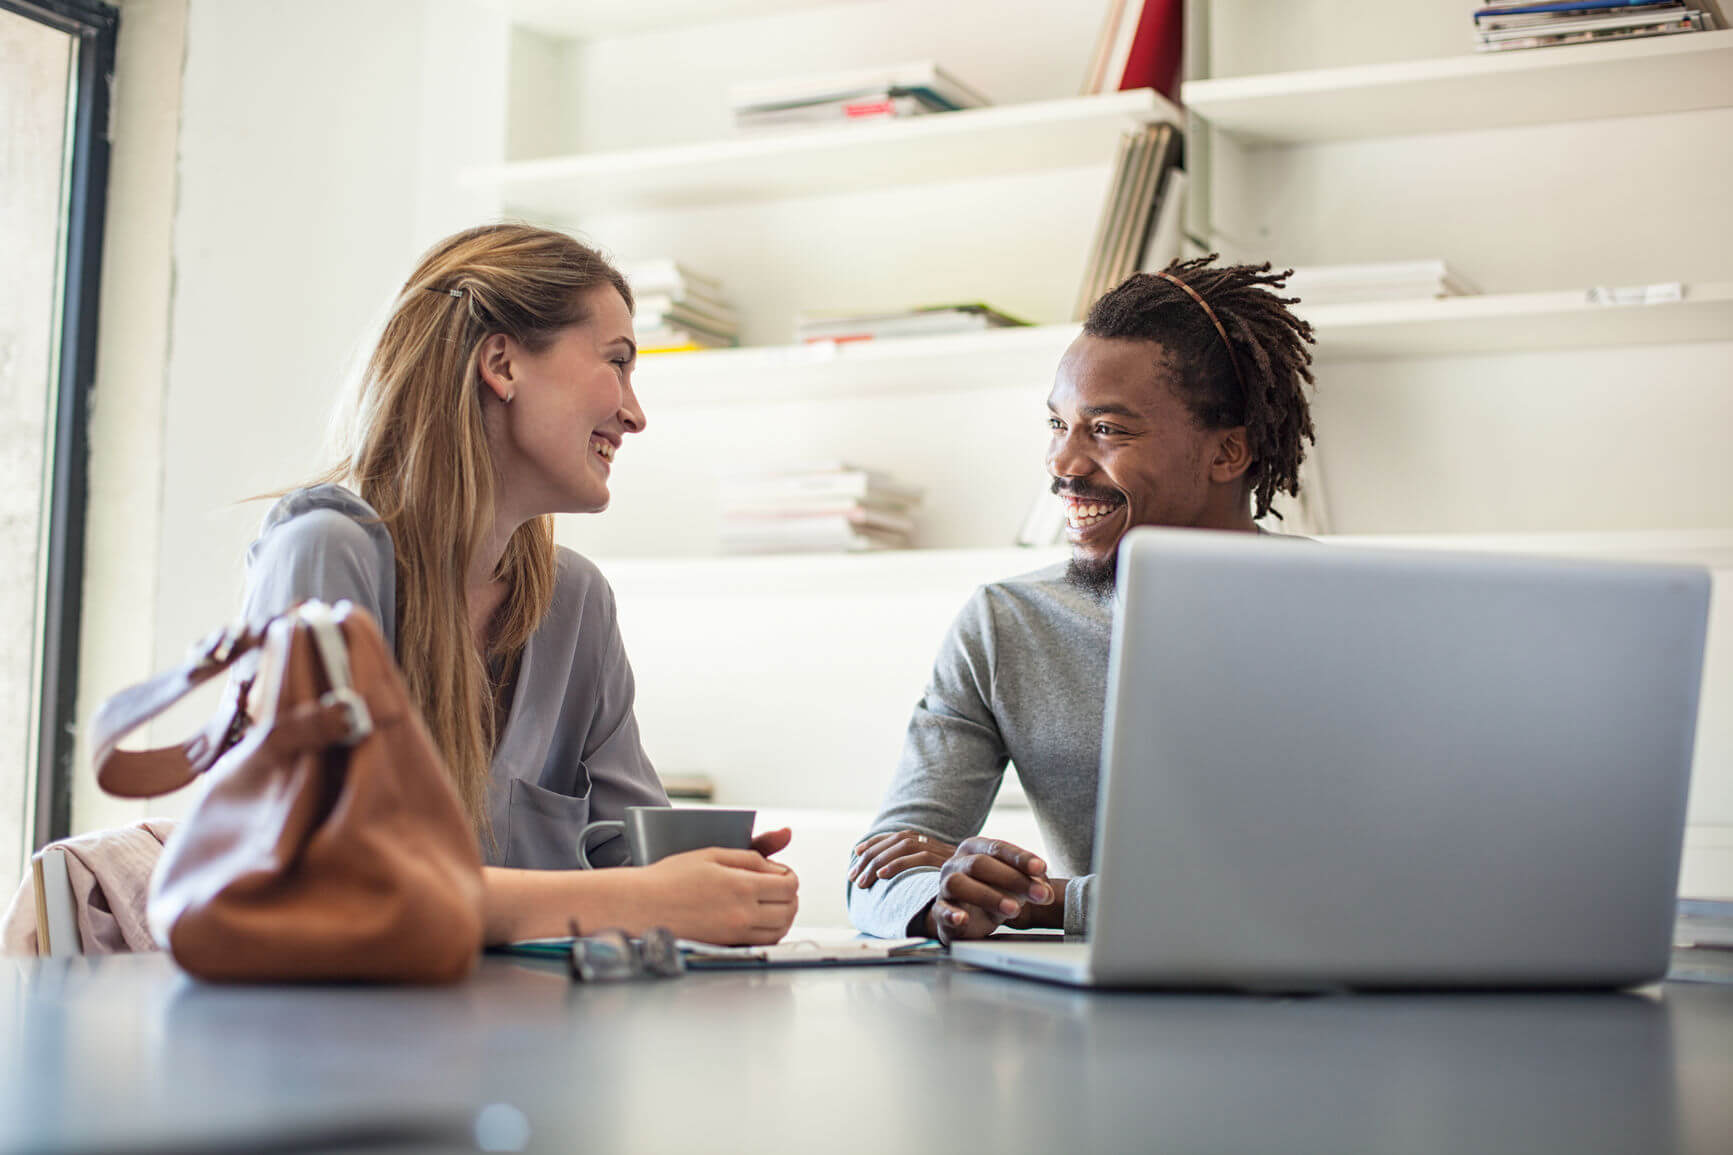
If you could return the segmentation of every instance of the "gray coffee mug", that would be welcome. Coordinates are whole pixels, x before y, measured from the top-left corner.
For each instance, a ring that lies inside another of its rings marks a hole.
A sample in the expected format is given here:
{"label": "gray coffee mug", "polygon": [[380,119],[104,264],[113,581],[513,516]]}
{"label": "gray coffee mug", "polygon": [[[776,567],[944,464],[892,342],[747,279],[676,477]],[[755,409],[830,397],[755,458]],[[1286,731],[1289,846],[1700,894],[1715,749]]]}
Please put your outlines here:
{"label": "gray coffee mug", "polygon": [[627,807],[625,819],[590,822],[579,834],[577,854],[578,864],[585,869],[596,869],[586,855],[592,833],[605,829],[624,832],[633,865],[645,866],[671,855],[712,846],[740,849],[749,849],[756,810],[658,807]]}

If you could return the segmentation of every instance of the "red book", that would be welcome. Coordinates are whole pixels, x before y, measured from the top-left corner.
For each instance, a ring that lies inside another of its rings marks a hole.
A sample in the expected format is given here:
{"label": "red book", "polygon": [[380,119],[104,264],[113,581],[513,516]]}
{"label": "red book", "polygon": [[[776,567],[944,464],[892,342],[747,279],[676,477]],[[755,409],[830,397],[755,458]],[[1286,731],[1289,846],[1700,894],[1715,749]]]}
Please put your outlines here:
{"label": "red book", "polygon": [[1183,50],[1183,0],[1144,0],[1138,24],[1119,85],[1120,91],[1151,87],[1177,104],[1179,100],[1179,84]]}

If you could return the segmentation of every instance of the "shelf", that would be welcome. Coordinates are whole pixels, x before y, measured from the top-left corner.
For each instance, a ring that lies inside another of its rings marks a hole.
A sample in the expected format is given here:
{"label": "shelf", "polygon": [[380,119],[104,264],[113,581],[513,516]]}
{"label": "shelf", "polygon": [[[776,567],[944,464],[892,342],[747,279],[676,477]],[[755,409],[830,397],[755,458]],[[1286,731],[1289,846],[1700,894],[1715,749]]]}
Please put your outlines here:
{"label": "shelf", "polygon": [[1409,356],[1468,355],[1505,352],[1733,340],[1733,282],[1712,282],[1687,286],[1685,300],[1656,304],[1612,305],[1590,304],[1583,290],[1321,306],[1297,310],[1315,326],[1318,360],[1357,360]]}
{"label": "shelf", "polygon": [[1733,29],[1631,40],[1323,70],[1194,81],[1182,86],[1185,106],[1217,128],[1256,143],[1297,143],[1510,127],[1733,106]]}
{"label": "shelf", "polygon": [[1008,386],[1024,386],[1046,392],[1059,358],[1081,329],[1077,323],[988,330],[984,332],[860,342],[738,348],[695,353],[645,355],[634,372],[634,385],[646,405],[758,404],[782,401],[834,400],[854,397],[959,391]]}
{"label": "shelf", "polygon": [[1029,572],[1068,559],[1069,550],[1063,547],[887,550],[853,554],[828,553],[660,558],[592,558],[616,590],[627,590],[634,596],[734,596],[773,597],[805,593],[842,596],[882,597],[889,589],[904,593],[924,589],[965,591],[979,584]]}
{"label": "shelf", "polygon": [[1718,571],[1733,573],[1733,529],[1688,529],[1587,532],[1550,532],[1482,534],[1332,535],[1322,539],[1331,543],[1425,549],[1442,549],[1496,553],[1516,553],[1617,561],[1633,561],[1699,565]]}
{"label": "shelf", "polygon": [[[650,407],[756,404],[1020,387],[1045,394],[1061,355],[1081,329],[1070,323],[945,336],[856,343],[747,348],[643,357],[634,376],[640,396]],[[1684,301],[1642,305],[1591,305],[1582,290],[1324,306],[1299,310],[1315,327],[1318,361],[1372,359],[1733,340],[1733,281],[1688,285]]]}
{"label": "shelf", "polygon": [[[594,559],[612,585],[635,596],[766,597],[805,594],[869,598],[924,589],[964,588],[1028,572],[1069,559],[1067,546],[1032,548],[918,549],[852,554],[802,554],[668,558]],[[1733,574],[1733,529],[1697,529],[1536,533],[1325,535],[1323,543],[1422,549],[1439,549],[1694,564]]]}
{"label": "shelf", "polygon": [[567,221],[592,215],[828,194],[1004,175],[1019,172],[1112,163],[1120,134],[1135,123],[1181,119],[1177,109],[1149,89],[1004,106],[878,122],[756,135],[678,146],[541,159],[470,171],[463,180],[470,187],[497,187],[507,210],[534,218]]}

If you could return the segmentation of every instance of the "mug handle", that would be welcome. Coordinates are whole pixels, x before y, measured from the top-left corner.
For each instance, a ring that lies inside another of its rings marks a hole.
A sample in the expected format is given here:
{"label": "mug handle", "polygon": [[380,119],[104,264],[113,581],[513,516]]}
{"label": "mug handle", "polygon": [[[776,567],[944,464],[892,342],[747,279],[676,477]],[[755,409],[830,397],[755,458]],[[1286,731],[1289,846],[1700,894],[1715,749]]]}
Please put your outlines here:
{"label": "mug handle", "polygon": [[591,833],[600,829],[613,828],[623,837],[626,825],[621,820],[604,820],[589,823],[580,831],[577,841],[577,858],[580,869],[596,869],[587,857],[587,847]]}

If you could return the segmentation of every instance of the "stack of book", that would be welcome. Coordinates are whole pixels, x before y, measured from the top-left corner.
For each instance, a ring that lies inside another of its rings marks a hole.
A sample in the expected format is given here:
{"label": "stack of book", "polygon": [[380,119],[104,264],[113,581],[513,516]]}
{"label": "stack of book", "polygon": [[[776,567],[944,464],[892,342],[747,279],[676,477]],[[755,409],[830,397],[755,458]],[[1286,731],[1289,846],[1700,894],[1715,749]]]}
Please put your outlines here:
{"label": "stack of book", "polygon": [[980,331],[991,328],[1023,326],[1029,324],[979,302],[925,307],[887,313],[845,314],[804,312],[797,318],[796,338],[799,343],[827,342],[842,343],[911,336],[932,336]]}
{"label": "stack of book", "polygon": [[1184,0],[1110,0],[1082,88],[1083,95],[1151,87],[1177,103],[1182,62]]}
{"label": "stack of book", "polygon": [[737,345],[738,341],[738,320],[736,312],[726,300],[719,280],[698,274],[668,258],[622,265],[621,269],[633,290],[636,308],[633,320],[639,354],[692,351]]}
{"label": "stack of book", "polygon": [[881,472],[846,464],[727,479],[723,485],[721,546],[726,553],[856,552],[907,547],[914,525],[911,514],[923,495],[920,489],[899,482]]}
{"label": "stack of book", "polygon": [[1303,306],[1422,299],[1476,294],[1476,289],[1441,259],[1354,265],[1297,267],[1287,278],[1283,295],[1298,297]]}
{"label": "stack of book", "polygon": [[1478,51],[1499,51],[1692,32],[1728,27],[1715,0],[1549,0],[1492,0],[1474,13]]}
{"label": "stack of book", "polygon": [[1669,979],[1675,981],[1733,983],[1733,899],[1682,899],[1678,903]]}
{"label": "stack of book", "polygon": [[1184,187],[1182,164],[1182,133],[1171,124],[1155,123],[1123,135],[1077,303],[1075,317],[1081,320],[1099,297],[1139,270],[1160,270],[1179,254]]}
{"label": "stack of book", "polygon": [[736,126],[744,130],[879,120],[984,107],[991,103],[983,94],[951,75],[931,60],[886,68],[804,76],[738,85],[729,90]]}

